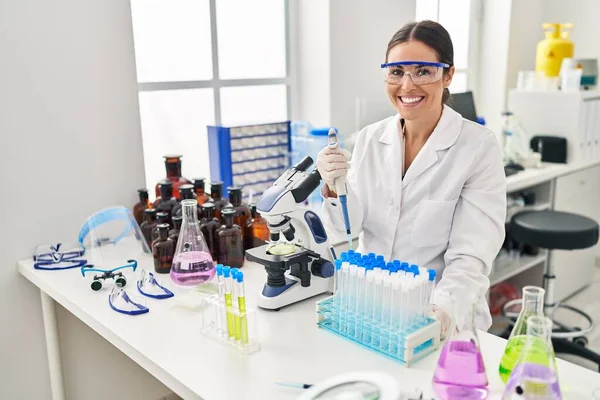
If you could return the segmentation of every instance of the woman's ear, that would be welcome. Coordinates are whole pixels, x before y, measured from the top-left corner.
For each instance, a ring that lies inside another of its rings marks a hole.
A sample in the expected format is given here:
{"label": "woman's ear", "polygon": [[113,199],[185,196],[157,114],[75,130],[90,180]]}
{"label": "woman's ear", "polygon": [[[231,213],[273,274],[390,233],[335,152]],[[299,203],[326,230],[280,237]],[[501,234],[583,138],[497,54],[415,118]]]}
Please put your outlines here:
{"label": "woman's ear", "polygon": [[448,72],[443,75],[444,84],[444,88],[448,88],[450,85],[455,71],[455,67],[453,66],[451,66],[448,71]]}

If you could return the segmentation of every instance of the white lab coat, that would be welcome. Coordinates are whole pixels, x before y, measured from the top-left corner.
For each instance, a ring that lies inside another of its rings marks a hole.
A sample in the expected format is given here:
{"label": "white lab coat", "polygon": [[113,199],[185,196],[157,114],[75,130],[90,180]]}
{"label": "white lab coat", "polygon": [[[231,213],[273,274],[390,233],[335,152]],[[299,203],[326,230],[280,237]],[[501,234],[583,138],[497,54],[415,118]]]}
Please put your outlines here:
{"label": "white lab coat", "polygon": [[[506,210],[506,182],[500,145],[491,131],[462,117],[448,106],[444,106],[442,115],[435,129],[402,178],[404,151],[402,133],[399,129],[399,115],[382,120],[361,130],[357,138],[348,175],[348,204],[352,231],[360,233],[358,251],[364,254],[370,252],[383,255],[386,260],[400,260],[437,270],[437,284],[432,302],[452,315],[452,292],[454,303],[465,304],[479,296],[475,319],[476,327],[486,331],[491,325],[491,317],[485,296],[489,286],[489,276],[493,261],[504,241]],[[343,219],[337,199],[325,198],[322,214],[324,226],[345,234]],[[463,305],[459,317],[471,316],[470,307]]]}

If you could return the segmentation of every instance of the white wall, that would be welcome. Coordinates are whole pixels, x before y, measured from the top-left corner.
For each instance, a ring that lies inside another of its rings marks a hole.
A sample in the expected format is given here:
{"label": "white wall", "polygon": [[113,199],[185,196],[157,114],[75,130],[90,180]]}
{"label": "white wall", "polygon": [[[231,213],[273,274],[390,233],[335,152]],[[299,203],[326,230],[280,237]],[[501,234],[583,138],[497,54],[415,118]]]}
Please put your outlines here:
{"label": "white wall", "polygon": [[[16,260],[31,257],[35,244],[74,240],[83,220],[95,210],[114,204],[132,205],[136,200],[135,189],[144,183],[143,163],[130,9],[127,0],[19,0],[0,2],[0,136],[0,180],[3,186],[0,208],[3,212],[0,233],[0,290],[3,300],[0,304],[0,318],[3,322],[0,337],[0,399],[49,399],[50,395],[40,303],[39,291],[16,272]],[[83,324],[59,308],[59,327],[68,399],[156,399],[169,391],[132,362],[118,357],[118,351]],[[97,371],[108,380],[100,385],[92,382]],[[110,363],[116,359],[120,362],[114,370]]]}
{"label": "white wall", "polygon": [[[348,135],[356,131],[357,125],[363,126],[395,113],[385,93],[383,78],[379,65],[383,62],[387,45],[392,36],[401,26],[415,19],[415,0],[373,0],[368,2],[359,0],[297,0],[294,19],[299,20],[297,33],[292,35],[292,41],[298,41],[300,60],[297,73],[299,96],[296,101],[300,101],[297,118],[307,120],[316,125],[335,125],[343,135]],[[357,122],[357,99],[361,100],[360,118]]]}

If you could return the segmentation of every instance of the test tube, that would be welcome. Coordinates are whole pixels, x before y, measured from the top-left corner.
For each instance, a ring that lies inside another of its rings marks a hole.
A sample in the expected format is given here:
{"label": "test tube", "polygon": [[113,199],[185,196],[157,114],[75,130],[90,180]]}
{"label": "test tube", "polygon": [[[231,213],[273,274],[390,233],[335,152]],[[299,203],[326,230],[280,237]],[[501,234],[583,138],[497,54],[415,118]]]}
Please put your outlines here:
{"label": "test tube", "polygon": [[429,276],[428,289],[428,299],[429,303],[433,303],[433,293],[435,286],[436,270],[430,269],[428,271]]}
{"label": "test tube", "polygon": [[389,347],[390,316],[392,307],[392,278],[388,275],[383,275],[383,284],[381,320],[381,330],[380,349],[384,351],[388,351]]}
{"label": "test tube", "polygon": [[389,329],[390,333],[389,346],[389,352],[394,355],[398,355],[399,334],[401,326],[400,323],[401,299],[401,282],[397,274],[392,281],[391,307],[390,314],[390,322]]}
{"label": "test tube", "polygon": [[241,271],[238,271],[236,277],[237,283],[236,287],[237,291],[236,293],[238,302],[239,320],[239,337],[238,342],[243,345],[247,345],[249,340],[248,335],[248,329],[246,312],[245,293],[243,274]]}
{"label": "test tube", "polygon": [[334,288],[333,292],[334,296],[334,303],[337,303],[337,297],[339,289],[340,270],[342,264],[342,260],[339,259],[334,261],[335,270],[334,271]]}
{"label": "test tube", "polygon": [[228,265],[223,267],[223,272],[225,284],[225,295],[224,293],[226,311],[227,331],[227,335],[229,339],[234,339],[235,337],[234,321],[232,309],[233,303],[232,294],[232,290],[231,269]]}
{"label": "test tube", "polygon": [[372,323],[373,330],[371,340],[372,346],[378,347],[380,343],[380,335],[381,309],[383,290],[383,276],[375,273],[373,289],[372,316],[373,325]]}
{"label": "test tube", "polygon": [[241,322],[239,310],[238,293],[237,283],[239,271],[239,269],[235,268],[231,268],[232,302],[232,311],[234,324],[233,329],[236,342],[241,342]]}
{"label": "test tube", "polygon": [[352,265],[349,270],[348,301],[348,307],[346,308],[347,322],[347,332],[351,337],[354,333],[354,315],[356,304],[357,282],[357,272],[358,268],[356,265]]}
{"label": "test tube", "polygon": [[379,267],[374,267],[373,269],[375,273],[375,275],[381,275],[382,271],[383,270]]}
{"label": "test tube", "polygon": [[227,318],[225,308],[225,283],[223,273],[223,264],[217,264],[215,268],[217,276],[217,287],[220,305],[219,310],[217,317],[217,332],[219,336],[225,336],[227,330],[226,326]]}
{"label": "test tube", "polygon": [[365,277],[366,271],[364,267],[359,267],[357,270],[356,292],[355,311],[355,320],[354,335],[357,340],[362,341],[362,330],[363,322],[364,304],[365,282]]}
{"label": "test tube", "polygon": [[349,263],[342,263],[341,271],[340,288],[340,295],[338,307],[339,317],[339,328],[342,333],[346,331],[345,327],[347,318],[346,315],[346,311],[348,303],[348,295],[349,275],[349,271],[350,267]]}
{"label": "test tube", "polygon": [[367,270],[365,277],[364,302],[363,315],[362,320],[364,321],[363,330],[363,342],[370,343],[371,337],[372,313],[373,292],[374,286],[374,279],[375,275],[373,270]]}

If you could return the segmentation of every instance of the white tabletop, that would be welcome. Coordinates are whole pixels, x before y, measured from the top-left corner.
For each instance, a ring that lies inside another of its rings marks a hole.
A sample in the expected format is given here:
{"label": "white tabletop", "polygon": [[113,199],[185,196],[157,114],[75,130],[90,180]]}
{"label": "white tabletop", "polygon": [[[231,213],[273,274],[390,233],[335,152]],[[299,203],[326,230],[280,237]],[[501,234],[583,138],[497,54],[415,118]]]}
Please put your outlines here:
{"label": "white tabletop", "polygon": [[[78,270],[54,271],[35,271],[31,260],[19,261],[19,272],[162,382],[185,399],[217,400],[222,399],[293,399],[298,396],[299,390],[279,387],[272,382],[285,381],[312,383],[340,373],[365,370],[388,372],[408,389],[419,387],[432,396],[431,380],[439,354],[432,354],[408,368],[316,327],[315,301],[310,299],[277,312],[258,310],[259,334],[262,348],[259,352],[246,356],[227,346],[216,343],[200,334],[200,318],[198,313],[175,306],[190,295],[174,286],[167,275],[159,275],[158,280],[176,293],[175,298],[164,300],[145,300],[151,312],[137,316],[128,316],[117,313],[108,306],[108,294],[113,284],[109,282],[101,292],[93,292]],[[591,399],[592,390],[600,387],[600,374],[559,359],[559,375],[564,396],[568,399]],[[498,364],[506,343],[503,339],[481,332],[480,341],[492,394],[500,394],[503,388],[497,372]],[[257,294],[265,281],[266,274],[261,266],[249,263],[243,268],[246,278],[246,292],[249,307],[255,307]],[[132,274],[127,287],[132,294],[138,294]],[[150,261],[140,261],[140,268],[152,269]]]}
{"label": "white tabletop", "polygon": [[561,176],[570,174],[585,169],[600,165],[600,160],[594,160],[592,161],[583,161],[566,164],[552,163],[543,163],[540,168],[536,168],[526,169],[517,173],[507,177],[507,192],[510,193],[525,189],[553,179]]}

